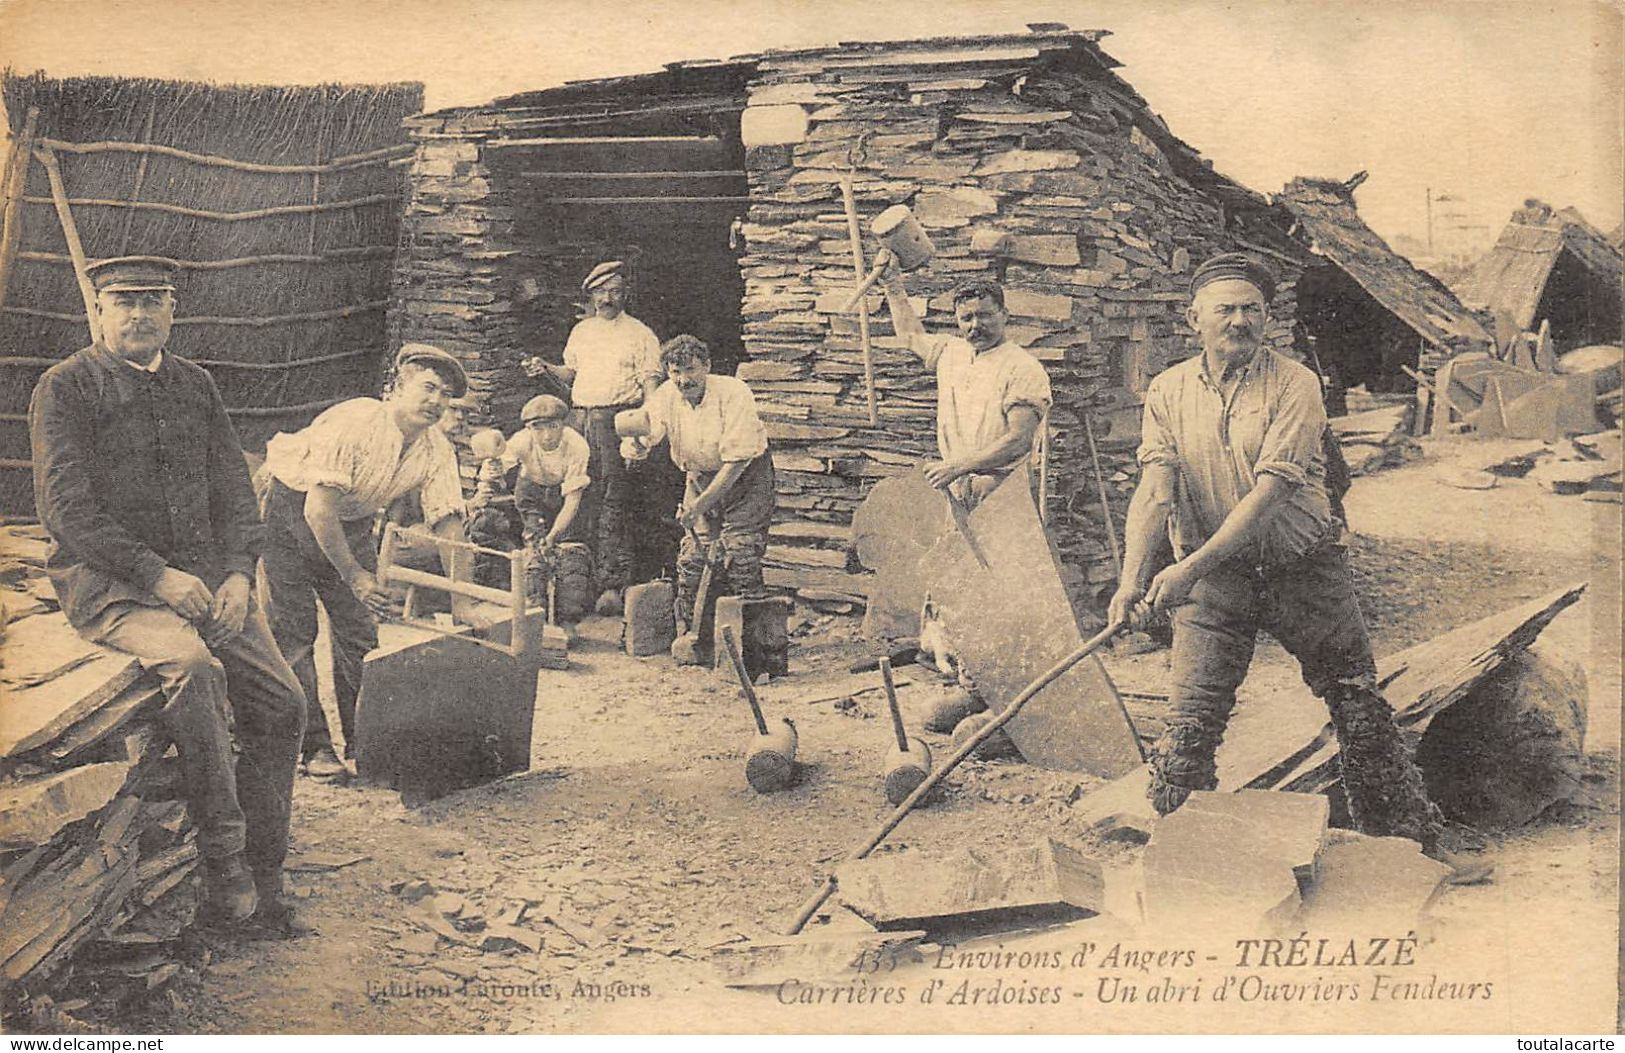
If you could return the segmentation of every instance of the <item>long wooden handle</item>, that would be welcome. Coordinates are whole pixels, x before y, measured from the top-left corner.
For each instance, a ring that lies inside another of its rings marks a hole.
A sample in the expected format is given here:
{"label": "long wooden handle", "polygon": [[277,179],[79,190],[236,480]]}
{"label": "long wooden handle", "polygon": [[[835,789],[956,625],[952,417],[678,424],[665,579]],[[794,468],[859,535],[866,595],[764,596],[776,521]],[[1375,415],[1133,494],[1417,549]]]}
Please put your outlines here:
{"label": "long wooden handle", "polygon": [[[894,810],[869,839],[847,858],[854,860],[866,858],[939,783],[950,772],[979,746],[1016,716],[1028,701],[1050,684],[1093,653],[1127,625],[1120,622],[1108,626],[1058,662],[1023,689],[997,716],[982,727],[924,779]],[[836,878],[829,876],[803,906],[794,920],[788,934],[795,936],[836,889]]]}
{"label": "long wooden handle", "polygon": [[907,753],[909,749],[905,726],[901,715],[896,693],[891,664],[889,657],[881,657],[878,662],[889,711],[898,748],[902,753]]}
{"label": "long wooden handle", "polygon": [[[860,297],[857,304],[860,341],[863,359],[866,399],[870,427],[878,427],[879,421],[869,314],[866,300]],[[856,207],[852,173],[848,172],[842,179],[841,188],[844,209],[846,217],[855,280],[861,280],[865,271],[859,219]]]}
{"label": "long wooden handle", "polygon": [[[864,277],[863,281],[856,287],[850,297],[840,308],[840,313],[852,313],[864,299],[870,290],[882,277],[886,266],[886,262],[877,262]],[[877,255],[877,261],[881,261],[885,258]]]}
{"label": "long wooden handle", "polygon": [[725,648],[755,722],[759,734],[764,736],[769,733],[764,716],[738,649],[731,627],[723,627],[721,634]]}

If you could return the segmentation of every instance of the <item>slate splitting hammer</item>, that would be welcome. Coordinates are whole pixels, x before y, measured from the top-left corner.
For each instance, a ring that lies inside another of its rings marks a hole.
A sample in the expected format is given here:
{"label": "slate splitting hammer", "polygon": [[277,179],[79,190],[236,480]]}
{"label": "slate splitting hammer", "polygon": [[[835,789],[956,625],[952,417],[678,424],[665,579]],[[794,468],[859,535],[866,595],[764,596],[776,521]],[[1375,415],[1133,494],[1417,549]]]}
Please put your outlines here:
{"label": "slate splitting hammer", "polygon": [[687,532],[692,544],[705,553],[705,563],[697,589],[692,618],[685,633],[674,640],[671,649],[672,658],[678,665],[708,664],[714,645],[714,605],[712,595],[716,588],[716,577],[722,557],[721,538],[714,538],[709,548],[702,542],[694,528],[688,527]]}
{"label": "slate splitting hammer", "polygon": [[[846,857],[850,860],[860,860],[867,857],[935,787],[941,780],[988,738],[1013,719],[1030,700],[1046,687],[1092,654],[1127,626],[1127,621],[1109,625],[1061,659],[1019,692],[1001,712],[962,744],[919,784],[894,810],[866,842]],[[836,877],[829,873],[814,893],[802,906],[788,930],[788,935],[798,935],[813,915],[836,890]]]}

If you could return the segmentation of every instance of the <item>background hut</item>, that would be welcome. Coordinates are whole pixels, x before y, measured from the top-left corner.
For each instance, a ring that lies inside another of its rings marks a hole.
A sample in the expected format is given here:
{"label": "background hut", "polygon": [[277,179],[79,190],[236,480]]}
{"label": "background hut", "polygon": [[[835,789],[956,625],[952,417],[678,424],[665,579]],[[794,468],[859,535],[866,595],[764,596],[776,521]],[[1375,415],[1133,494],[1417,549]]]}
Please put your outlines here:
{"label": "background hut", "polygon": [[33,384],[45,367],[91,342],[75,257],[92,260],[128,253],[160,254],[178,259],[183,267],[172,349],[210,369],[247,447],[257,449],[278,430],[297,428],[336,400],[376,392],[387,356],[386,306],[402,208],[403,173],[410,151],[400,121],[422,107],[422,86],[222,87],[154,80],[6,75],[3,92],[13,140],[0,188],[6,192],[0,259],[0,509],[13,515],[32,512],[26,410]]}
{"label": "background hut", "polygon": [[1500,326],[1511,326],[1509,332],[1536,331],[1544,320],[1550,323],[1550,336],[1558,354],[1585,345],[1621,342],[1621,251],[1574,208],[1554,210],[1543,202],[1531,200],[1515,213],[1490,252],[1480,259],[1455,287],[1463,302],[1489,310]]}
{"label": "background hut", "polygon": [[1013,334],[1046,362],[1056,389],[1044,503],[1053,537],[1091,595],[1115,579],[1101,490],[1118,530],[1133,481],[1140,398],[1150,377],[1195,349],[1182,320],[1189,271],[1211,252],[1249,247],[1273,259],[1283,280],[1270,341],[1292,347],[1294,280],[1305,251],[1285,235],[1291,216],[1221,175],[1172,133],[1123,79],[1097,43],[1104,34],[1043,24],[1019,35],[843,45],[669,66],[658,74],[580,83],[408,121],[417,149],[397,283],[402,338],[432,340],[464,356],[491,417],[508,427],[530,389],[517,361],[535,352],[556,359],[575,315],[579,278],[594,261],[616,255],[637,260],[635,312],[665,338],[685,329],[703,337],[757,391],[774,443],[780,510],[769,555],[769,582],[838,608],[862,598],[845,549],[849,518],[874,479],[904,471],[933,450],[934,380],[901,346],[882,313],[870,325],[876,420],[871,423],[859,316],[837,312],[855,278],[841,185],[849,176],[862,226],[889,204],[908,203],[933,236],[939,256],[909,280],[931,327],[952,329],[947,292],[956,281],[981,273],[1007,282]]}
{"label": "background hut", "polygon": [[1292,180],[1276,198],[1297,220],[1298,232],[1315,253],[1316,263],[1303,271],[1297,289],[1298,320],[1319,367],[1329,378],[1328,405],[1340,413],[1343,391],[1362,385],[1370,392],[1414,392],[1415,384],[1404,368],[1430,375],[1445,358],[1469,350],[1487,351],[1492,340],[1482,321],[1463,306],[1445,285],[1392,250],[1359,216],[1353,193],[1367,176],[1363,171],[1346,181],[1300,178]]}

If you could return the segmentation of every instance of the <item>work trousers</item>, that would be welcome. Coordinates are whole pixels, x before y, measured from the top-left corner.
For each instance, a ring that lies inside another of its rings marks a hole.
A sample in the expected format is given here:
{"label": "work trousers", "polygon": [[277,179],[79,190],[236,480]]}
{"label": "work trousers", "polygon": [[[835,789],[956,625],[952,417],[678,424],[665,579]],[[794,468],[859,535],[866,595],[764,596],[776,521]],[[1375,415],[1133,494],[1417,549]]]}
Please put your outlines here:
{"label": "work trousers", "polygon": [[1378,692],[1370,644],[1342,546],[1328,543],[1284,566],[1266,569],[1226,566],[1202,579],[1173,614],[1173,717],[1151,755],[1151,799],[1161,815],[1175,810],[1193,791],[1217,788],[1215,754],[1253,656],[1257,630],[1267,630],[1299,661],[1306,684],[1327,704],[1339,745],[1343,784],[1353,825],[1368,835],[1410,837],[1430,848],[1440,833],[1440,814],[1427,798],[1421,775],[1395,721],[1393,710]]}
{"label": "work trousers", "polygon": [[[527,550],[527,599],[530,606],[543,608],[557,621],[570,625],[576,624],[590,611],[593,603],[593,560],[588,546],[583,543],[582,516],[579,507],[576,517],[556,540],[557,544],[549,549],[543,542],[563,507],[565,498],[559,486],[538,484],[520,476],[515,487],[516,506],[523,525],[522,538]],[[557,613],[551,610],[547,585],[550,578],[556,582],[554,591],[558,606]]]}
{"label": "work trousers", "polygon": [[[80,630],[90,641],[131,655],[157,676],[166,699],[160,722],[175,744],[184,778],[186,802],[197,828],[200,853],[212,860],[244,852],[261,891],[280,891],[281,870],[287,849],[292,791],[305,710],[301,686],[275,642],[263,611],[252,597],[242,632],[211,650],[191,623],[166,606],[152,606],[126,601],[112,603]],[[239,751],[233,760],[233,727]]]}
{"label": "work trousers", "polygon": [[[712,546],[719,546],[724,580],[713,585],[719,595],[727,594],[758,598],[765,593],[762,564],[775,505],[775,480],[770,453],[765,453],[749,462],[711,516],[700,519],[695,531],[682,539],[677,558],[678,613],[685,623],[692,626],[699,584]],[[715,473],[688,473],[686,497],[690,502],[711,482]]]}
{"label": "work trousers", "polygon": [[636,469],[629,469],[620,452],[620,439],[614,428],[614,414],[633,406],[620,405],[608,407],[582,407],[572,411],[570,421],[572,427],[586,439],[589,447],[588,472],[591,482],[585,493],[578,515],[582,536],[592,548],[600,588],[623,588],[629,583],[632,557],[630,504],[637,481]]}
{"label": "work trousers", "polygon": [[[356,747],[354,719],[364,656],[377,645],[377,625],[372,613],[351,591],[321,549],[304,518],[305,496],[274,479],[264,504],[268,538],[263,556],[268,614],[272,632],[304,690],[308,704],[302,756],[307,760],[321,750],[334,748],[331,732],[319,699],[314,654],[318,626],[316,604],[318,600],[327,613],[332,646],[334,691],[347,755],[353,756]],[[371,519],[344,522],[345,537],[356,560],[369,572],[377,568]]]}

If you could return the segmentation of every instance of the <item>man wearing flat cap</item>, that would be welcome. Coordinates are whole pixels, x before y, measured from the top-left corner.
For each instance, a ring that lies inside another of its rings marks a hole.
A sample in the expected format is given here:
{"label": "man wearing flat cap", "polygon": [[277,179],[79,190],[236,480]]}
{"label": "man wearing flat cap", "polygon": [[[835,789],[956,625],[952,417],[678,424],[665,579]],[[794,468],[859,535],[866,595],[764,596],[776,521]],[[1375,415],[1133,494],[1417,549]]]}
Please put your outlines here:
{"label": "man wearing flat cap", "polygon": [[593,314],[575,324],[563,352],[563,367],[545,367],[570,385],[571,426],[586,439],[591,453],[589,471],[592,481],[583,504],[584,530],[593,547],[602,594],[598,602],[598,614],[618,615],[632,568],[630,507],[634,479],[620,453],[614,425],[615,413],[640,406],[653,394],[662,377],[659,340],[648,326],[625,312],[627,289],[624,261],[612,260],[596,265],[581,283]]}
{"label": "man wearing flat cap", "polygon": [[553,395],[535,395],[521,410],[521,429],[507,440],[501,462],[504,470],[515,474],[513,491],[522,526],[522,536],[531,556],[528,566],[533,578],[526,585],[532,604],[547,604],[546,578],[556,577],[557,620],[569,628],[579,622],[592,606],[590,563],[582,538],[579,510],[591,483],[588,442],[566,423],[569,412],[565,403]]}
{"label": "man wearing flat cap", "polygon": [[[1251,660],[1257,631],[1264,628],[1298,659],[1307,686],[1326,702],[1339,743],[1343,782],[1353,823],[1364,834],[1413,838],[1435,851],[1442,826],[1388,704],[1378,691],[1372,652],[1327,494],[1322,440],[1326,419],[1318,378],[1310,369],[1263,345],[1275,281],[1263,263],[1243,254],[1230,252],[1206,261],[1193,275],[1187,320],[1199,337],[1201,353],[1162,372],[1148,386],[1139,459],[1143,475],[1129,507],[1123,577],[1110,605],[1111,620],[1141,620],[1147,607],[1172,614],[1172,717],[1152,753],[1150,796],[1159,814],[1176,810],[1193,791],[1217,786],[1215,755]],[[1152,575],[1153,559],[1166,530],[1177,561]]]}
{"label": "man wearing flat cap", "polygon": [[270,620],[277,641],[298,676],[308,698],[307,723],[302,752],[307,773],[321,778],[347,774],[334,749],[331,732],[319,702],[313,651],[317,630],[317,600],[327,612],[332,639],[334,688],[347,757],[355,755],[354,717],[364,655],[377,645],[376,618],[393,610],[393,594],[375,578],[374,517],[398,498],[416,491],[427,527],[448,540],[462,540],[463,496],[455,448],[438,425],[448,401],[464,397],[468,384],[462,367],[453,355],[427,344],[406,344],[396,354],[394,382],[386,399],[354,398],[327,409],[302,431],[273,437],[257,481],[268,533],[264,562]]}
{"label": "man wearing flat cap", "polygon": [[[295,931],[281,894],[293,782],[305,704],[300,684],[279,650],[250,586],[265,538],[244,455],[213,381],[205,370],[166,349],[173,321],[176,263],[156,257],[120,257],[89,266],[100,340],[47,370],[35,388],[29,409],[36,505],[53,543],[46,567],[67,619],[86,640],[130,654],[157,677],[166,698],[159,718],[177,748],[206,877],[209,913],[220,922],[253,922],[279,935]],[[233,758],[232,724],[240,753]]]}

